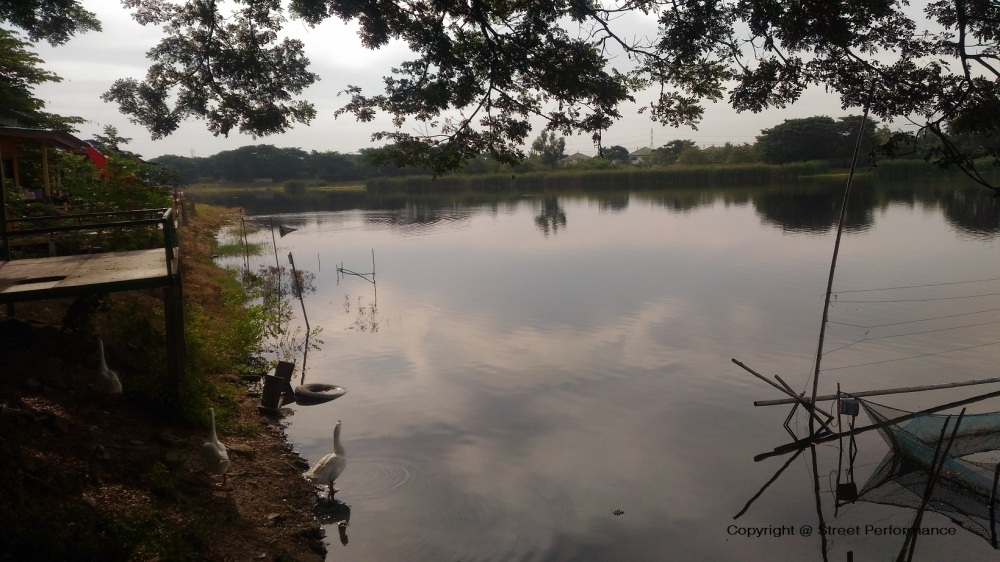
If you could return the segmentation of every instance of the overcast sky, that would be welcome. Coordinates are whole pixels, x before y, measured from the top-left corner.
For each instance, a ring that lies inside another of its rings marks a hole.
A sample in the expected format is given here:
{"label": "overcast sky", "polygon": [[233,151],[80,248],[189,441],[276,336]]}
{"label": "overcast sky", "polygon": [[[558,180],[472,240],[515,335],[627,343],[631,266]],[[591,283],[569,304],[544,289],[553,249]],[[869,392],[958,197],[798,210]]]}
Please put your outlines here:
{"label": "overcast sky", "polygon": [[[392,128],[385,117],[369,123],[357,123],[350,115],[334,119],[334,111],[348,101],[337,94],[350,85],[362,86],[369,95],[380,92],[382,80],[392,67],[409,58],[406,48],[396,43],[375,52],[362,48],[354,27],[334,19],[312,29],[297,19],[287,23],[286,32],[304,40],[306,53],[321,80],[306,90],[303,97],[314,103],[318,114],[310,126],[299,125],[285,134],[256,138],[233,132],[228,138],[209,134],[204,121],[189,120],[169,137],[154,141],[144,128],[131,124],[126,117],[118,113],[116,105],[106,103],[99,98],[119,77],[143,78],[148,62],[144,55],[160,38],[159,27],[142,27],[132,20],[129,13],[114,0],[84,0],[85,7],[99,15],[104,31],[85,33],[56,48],[40,42],[34,49],[44,62],[44,67],[64,78],[60,83],[40,85],[34,93],[46,102],[46,110],[57,114],[81,116],[90,122],[80,126],[78,136],[87,139],[109,124],[117,128],[120,136],[133,139],[126,147],[148,159],[167,154],[202,157],[248,145],[263,144],[320,151],[353,152],[372,145],[371,133]],[[621,109],[623,118],[603,135],[604,146],[620,145],[632,150],[647,146],[660,146],[674,139],[691,139],[700,146],[752,142],[761,129],[779,124],[786,119],[825,115],[837,118],[852,112],[841,110],[838,99],[817,89],[808,91],[794,107],[757,114],[738,114],[724,104],[708,104],[705,117],[698,129],[663,127],[636,110],[654,97],[652,93]],[[566,152],[593,155],[597,152],[588,135],[567,137]],[[618,22],[634,35],[653,32],[650,18],[639,15]],[[541,130],[537,127],[529,137],[529,143]]]}

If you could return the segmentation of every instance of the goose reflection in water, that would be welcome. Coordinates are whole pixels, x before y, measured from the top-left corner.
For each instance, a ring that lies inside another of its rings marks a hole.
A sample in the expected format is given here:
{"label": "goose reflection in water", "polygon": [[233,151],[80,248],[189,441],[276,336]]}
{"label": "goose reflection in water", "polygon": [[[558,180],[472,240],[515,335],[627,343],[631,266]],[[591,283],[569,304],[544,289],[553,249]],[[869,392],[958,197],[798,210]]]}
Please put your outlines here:
{"label": "goose reflection in water", "polygon": [[341,543],[346,546],[348,543],[347,528],[350,521],[350,514],[351,510],[350,506],[339,500],[326,498],[319,498],[316,510],[317,520],[323,525],[337,525]]}

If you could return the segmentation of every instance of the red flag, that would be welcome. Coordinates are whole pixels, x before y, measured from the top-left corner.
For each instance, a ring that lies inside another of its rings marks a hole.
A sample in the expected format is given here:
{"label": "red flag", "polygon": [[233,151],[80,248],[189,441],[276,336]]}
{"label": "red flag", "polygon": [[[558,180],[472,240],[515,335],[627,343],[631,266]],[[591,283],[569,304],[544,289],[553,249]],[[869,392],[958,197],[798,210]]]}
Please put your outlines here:
{"label": "red flag", "polygon": [[107,158],[89,143],[85,143],[85,154],[88,156],[98,169],[103,171],[107,165]]}

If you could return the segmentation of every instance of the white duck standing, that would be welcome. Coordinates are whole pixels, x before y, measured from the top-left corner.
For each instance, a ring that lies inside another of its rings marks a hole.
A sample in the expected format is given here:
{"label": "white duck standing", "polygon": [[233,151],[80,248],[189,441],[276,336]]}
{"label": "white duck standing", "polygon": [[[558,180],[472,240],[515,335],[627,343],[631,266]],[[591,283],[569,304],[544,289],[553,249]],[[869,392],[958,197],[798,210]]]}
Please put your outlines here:
{"label": "white duck standing", "polygon": [[333,485],[335,481],[345,469],[347,462],[346,451],[342,444],[340,439],[341,429],[341,421],[338,419],[334,431],[334,437],[333,452],[326,455],[317,462],[314,466],[304,473],[304,477],[317,484],[326,484],[329,488],[329,494],[331,498],[334,494],[340,490]]}
{"label": "white duck standing", "polygon": [[98,375],[95,385],[98,390],[106,394],[122,394],[122,385],[118,376],[114,371],[108,368],[105,358],[103,342],[101,338],[98,338],[99,358],[100,362]]}
{"label": "white duck standing", "polygon": [[214,474],[223,476],[221,485],[225,486],[226,478],[226,474],[230,466],[230,460],[225,445],[220,442],[217,437],[216,431],[214,409],[209,407],[211,422],[211,432],[208,440],[202,446],[201,453],[204,466],[207,471]]}

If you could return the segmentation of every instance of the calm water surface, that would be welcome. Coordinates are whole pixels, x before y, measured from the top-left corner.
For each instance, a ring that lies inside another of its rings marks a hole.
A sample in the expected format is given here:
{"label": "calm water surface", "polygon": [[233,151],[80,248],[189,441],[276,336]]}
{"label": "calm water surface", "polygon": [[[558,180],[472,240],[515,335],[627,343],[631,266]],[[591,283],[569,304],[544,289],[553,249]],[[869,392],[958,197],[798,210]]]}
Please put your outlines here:
{"label": "calm water surface", "polygon": [[[305,296],[310,324],[323,327],[321,350],[309,352],[304,381],[338,384],[348,395],[326,405],[288,407],[287,431],[299,454],[312,463],[330,450],[333,425],[340,418],[349,461],[337,497],[351,509],[344,545],[335,526],[327,527],[329,560],[680,560],[845,559],[850,550],[861,560],[894,558],[904,538],[866,532],[865,526],[908,527],[915,511],[865,502],[833,508],[838,452],[836,442],[799,456],[738,520],[734,518],[790,456],[754,462],[754,457],[790,440],[782,425],[789,407],[754,407],[753,401],[783,396],[733,363],[733,357],[769,376],[778,374],[798,390],[806,390],[815,357],[840,195],[778,191],[739,196],[717,192],[515,199],[493,204],[438,204],[261,215],[260,219],[299,228],[278,241],[278,256],[294,253],[296,266],[316,274],[317,292]],[[946,191],[929,199],[909,196],[864,200],[852,208],[839,260],[819,392],[872,389],[997,376],[1000,294],[996,206],[989,199]],[[987,541],[930,511],[923,526],[951,529],[950,535],[919,538],[918,559],[996,557]],[[912,410],[997,389],[976,387],[886,398],[880,402]],[[889,450],[874,431],[859,439],[854,477],[860,487]],[[859,529],[860,536],[819,537],[815,472],[824,523]],[[372,272],[373,252],[376,286],[353,276],[337,278],[336,265],[358,272]],[[971,406],[978,411],[1000,410],[1000,400]],[[808,420],[799,414],[792,422],[801,435]],[[769,536],[748,537],[750,528],[761,529]],[[269,230],[255,236],[270,244]]]}

